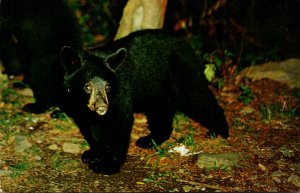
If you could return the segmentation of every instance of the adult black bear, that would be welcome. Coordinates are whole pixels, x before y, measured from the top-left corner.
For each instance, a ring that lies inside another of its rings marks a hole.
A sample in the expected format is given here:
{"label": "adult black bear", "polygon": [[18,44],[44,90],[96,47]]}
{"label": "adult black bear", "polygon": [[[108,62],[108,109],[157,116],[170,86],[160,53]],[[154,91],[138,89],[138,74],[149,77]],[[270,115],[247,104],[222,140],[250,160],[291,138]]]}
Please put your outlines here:
{"label": "adult black bear", "polygon": [[24,72],[24,81],[29,84],[33,91],[35,99],[35,103],[26,104],[23,109],[35,113],[42,113],[50,107],[57,105],[58,101],[64,100],[61,93],[64,93],[63,82],[64,71],[59,56],[61,48],[65,45],[69,45],[73,47],[77,50],[81,50],[80,32],[76,17],[68,5],[66,0],[52,0],[48,1],[42,0],[0,0],[0,57],[8,75],[17,75]]}
{"label": "adult black bear", "polygon": [[208,83],[204,75],[203,66],[197,61],[193,52],[186,42],[160,30],[142,30],[131,34],[126,37],[116,41],[103,47],[95,48],[85,51],[80,57],[71,47],[64,47],[61,52],[61,58],[66,70],[65,79],[65,87],[73,96],[77,108],[68,113],[77,124],[90,146],[90,150],[86,151],[82,156],[83,162],[88,163],[91,169],[98,173],[112,174],[118,172],[125,160],[128,148],[134,117],[133,112],[142,112],[146,114],[151,134],[137,140],[137,145],[144,148],[149,148],[153,146],[152,140],[159,145],[169,138],[172,131],[172,122],[176,111],[181,111],[191,118],[199,122],[208,129],[211,134],[219,135],[228,138],[228,126],[222,109],[218,104],[214,96],[208,87]]}

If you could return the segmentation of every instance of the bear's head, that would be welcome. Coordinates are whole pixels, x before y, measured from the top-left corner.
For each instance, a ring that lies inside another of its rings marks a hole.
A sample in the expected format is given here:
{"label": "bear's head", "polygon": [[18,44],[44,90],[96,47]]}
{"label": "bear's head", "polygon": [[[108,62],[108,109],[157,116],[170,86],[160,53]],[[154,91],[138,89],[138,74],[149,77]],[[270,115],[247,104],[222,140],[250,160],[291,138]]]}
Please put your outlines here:
{"label": "bear's head", "polygon": [[61,49],[60,57],[65,70],[64,86],[70,94],[71,93],[78,103],[78,105],[83,105],[96,113],[101,116],[105,115],[109,109],[110,100],[114,95],[117,91],[118,87],[118,80],[116,72],[125,59],[127,54],[126,48],[121,48],[114,52],[109,54],[102,52],[98,49],[93,49],[85,51],[81,56],[73,49],[70,47],[66,46]]}

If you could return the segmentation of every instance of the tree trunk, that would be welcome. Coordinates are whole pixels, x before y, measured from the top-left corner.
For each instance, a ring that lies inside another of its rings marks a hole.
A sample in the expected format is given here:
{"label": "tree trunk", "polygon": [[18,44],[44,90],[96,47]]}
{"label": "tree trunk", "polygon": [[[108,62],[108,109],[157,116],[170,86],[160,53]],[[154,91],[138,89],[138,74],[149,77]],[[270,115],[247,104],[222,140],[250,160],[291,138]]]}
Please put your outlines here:
{"label": "tree trunk", "polygon": [[123,13],[119,26],[118,30],[116,34],[115,39],[118,39],[123,37],[134,31],[136,31],[142,29],[153,29],[162,28],[163,26],[164,18],[167,5],[167,0],[129,0],[126,5],[123,11]]}

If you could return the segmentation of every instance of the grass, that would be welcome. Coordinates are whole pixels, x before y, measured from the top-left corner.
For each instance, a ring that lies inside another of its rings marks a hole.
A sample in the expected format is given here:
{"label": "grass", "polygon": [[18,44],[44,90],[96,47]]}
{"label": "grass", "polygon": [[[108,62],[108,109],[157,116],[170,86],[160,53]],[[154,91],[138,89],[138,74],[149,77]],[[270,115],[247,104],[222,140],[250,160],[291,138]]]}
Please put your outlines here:
{"label": "grass", "polygon": [[63,170],[65,169],[65,165],[67,161],[68,160],[64,159],[60,152],[56,152],[52,155],[50,165],[52,169],[59,170]]}
{"label": "grass", "polygon": [[150,155],[146,157],[148,159],[147,164],[150,164],[151,160],[152,161],[154,160],[150,158],[154,158],[155,160],[153,165],[151,165],[155,168],[158,168],[159,164],[161,159],[166,158],[171,158],[172,154],[169,153],[167,148],[165,146],[164,148],[157,145],[153,139],[152,141],[154,145],[153,149],[157,150],[156,151],[155,153]]}
{"label": "grass", "polygon": [[62,171],[69,171],[69,170],[73,171],[77,168],[80,163],[81,165],[81,160],[77,159],[73,158],[75,157],[70,156],[70,154],[61,152],[54,152],[52,156],[51,155],[50,164],[51,168],[55,170]]}
{"label": "grass", "polygon": [[87,149],[89,146],[88,142],[84,139],[82,143],[81,144],[80,148],[83,149]]}
{"label": "grass", "polygon": [[275,120],[276,119],[286,117],[290,118],[298,116],[297,112],[298,113],[296,108],[294,108],[288,109],[285,104],[286,103],[281,104],[277,103],[276,104],[266,105],[261,105],[260,108],[261,119],[265,121]]}
{"label": "grass", "polygon": [[10,88],[5,88],[1,90],[2,99],[4,103],[13,103],[11,104],[15,105],[19,106],[20,104],[19,96],[15,90]]}
{"label": "grass", "polygon": [[35,144],[30,147],[30,151],[33,155],[37,156],[41,156],[42,152],[41,148],[37,145]]}
{"label": "grass", "polygon": [[30,167],[30,165],[25,157],[22,159],[23,160],[16,163],[16,164],[10,167],[10,169],[12,172],[10,175],[11,178],[18,178],[23,172],[27,171]]}
{"label": "grass", "polygon": [[[168,150],[172,149],[177,146],[184,144],[187,148],[192,149],[193,152],[197,150],[198,146],[194,139],[195,130],[192,126],[188,117],[181,113],[177,113],[175,117],[173,122],[174,132],[180,133],[182,135],[179,137],[172,136],[170,137],[174,140],[164,142],[161,146],[157,146],[155,142],[153,141],[154,145],[155,153],[148,156],[145,158],[148,158],[148,165],[151,161],[153,163],[153,167],[156,168],[158,167],[161,160],[165,158],[172,159],[176,156]],[[185,130],[185,134],[183,134],[184,129]],[[153,162],[154,159],[154,164]]]}
{"label": "grass", "polygon": [[189,147],[191,147],[191,148],[193,152],[196,151],[197,147],[197,144],[194,139],[195,129],[190,125],[188,125],[188,127],[189,133],[177,139],[176,139],[175,143],[178,144],[183,144]]}

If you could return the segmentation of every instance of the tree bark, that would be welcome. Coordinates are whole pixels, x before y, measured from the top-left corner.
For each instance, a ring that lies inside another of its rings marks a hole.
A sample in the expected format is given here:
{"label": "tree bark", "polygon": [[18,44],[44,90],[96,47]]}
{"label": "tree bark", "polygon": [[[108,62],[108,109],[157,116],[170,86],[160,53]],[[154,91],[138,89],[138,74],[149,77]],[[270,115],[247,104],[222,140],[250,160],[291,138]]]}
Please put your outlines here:
{"label": "tree bark", "polygon": [[123,37],[134,31],[136,31],[142,29],[155,29],[162,28],[163,26],[164,18],[167,5],[167,0],[129,0],[124,8],[122,18],[121,18],[118,30],[115,36],[115,40]]}

